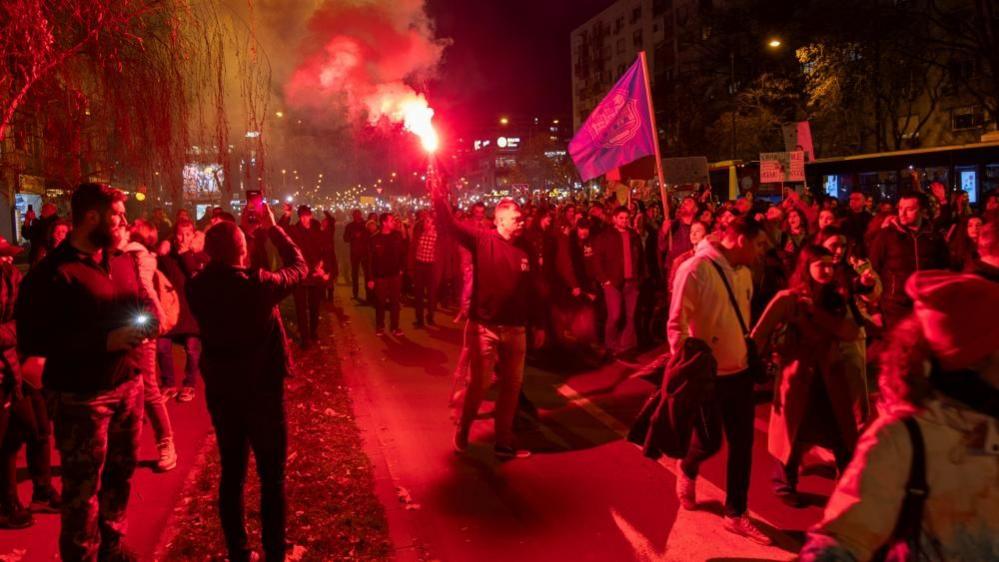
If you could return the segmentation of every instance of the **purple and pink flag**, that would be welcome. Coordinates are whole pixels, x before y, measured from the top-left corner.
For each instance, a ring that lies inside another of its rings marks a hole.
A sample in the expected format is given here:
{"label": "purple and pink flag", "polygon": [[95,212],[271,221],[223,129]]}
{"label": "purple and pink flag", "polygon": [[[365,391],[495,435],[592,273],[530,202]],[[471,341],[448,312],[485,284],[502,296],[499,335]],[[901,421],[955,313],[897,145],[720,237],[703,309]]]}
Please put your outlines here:
{"label": "purple and pink flag", "polygon": [[649,103],[644,66],[640,57],[613,87],[603,101],[596,107],[569,144],[568,151],[579,171],[583,181],[587,181],[620,166],[655,153],[654,129]]}

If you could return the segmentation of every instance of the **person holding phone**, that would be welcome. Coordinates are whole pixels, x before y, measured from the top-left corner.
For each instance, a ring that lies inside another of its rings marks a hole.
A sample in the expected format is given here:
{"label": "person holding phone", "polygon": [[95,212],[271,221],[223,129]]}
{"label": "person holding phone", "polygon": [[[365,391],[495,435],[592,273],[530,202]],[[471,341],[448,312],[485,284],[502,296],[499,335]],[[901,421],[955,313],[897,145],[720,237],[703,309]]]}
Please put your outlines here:
{"label": "person holding phone", "polygon": [[123,544],[131,479],[135,468],[143,414],[142,359],[141,345],[148,337],[147,329],[134,324],[135,316],[150,308],[141,296],[140,281],[134,267],[112,268],[109,257],[118,244],[125,218],[125,194],[106,185],[87,183],[76,188],[71,199],[73,230],[66,242],[55,249],[24,277],[15,306],[15,313],[20,357],[44,357],[43,385],[53,406],[52,414],[56,446],[60,452],[63,490],[59,547],[63,560],[138,560]]}
{"label": "person holding phone", "polygon": [[[291,374],[290,355],[278,306],[309,273],[309,267],[299,248],[275,221],[269,207],[262,205],[258,223],[246,233],[232,222],[221,222],[206,233],[205,250],[210,260],[203,271],[188,282],[186,287],[190,308],[201,329],[202,347],[202,375],[205,383],[206,401],[216,434],[221,460],[219,499],[220,516],[230,560],[237,562],[251,559],[244,522],[243,495],[249,451],[253,450],[261,480],[262,541],[266,560],[285,560],[285,508],[284,477],[287,448],[287,435],[284,398],[284,379]],[[249,267],[247,234],[254,238],[254,244],[269,239],[281,256],[283,267],[273,272],[260,268]]]}

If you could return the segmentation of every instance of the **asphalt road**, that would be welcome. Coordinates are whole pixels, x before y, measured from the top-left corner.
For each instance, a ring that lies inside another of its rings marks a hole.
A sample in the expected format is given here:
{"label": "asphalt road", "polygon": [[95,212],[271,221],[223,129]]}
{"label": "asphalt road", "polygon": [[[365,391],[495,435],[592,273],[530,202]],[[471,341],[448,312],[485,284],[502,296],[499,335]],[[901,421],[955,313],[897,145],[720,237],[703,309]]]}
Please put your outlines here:
{"label": "asphalt road", "polygon": [[[376,466],[377,492],[386,507],[398,560],[488,561],[575,560],[611,561],[628,560],[789,560],[798,551],[804,531],[821,517],[821,505],[833,486],[830,479],[812,475],[803,477],[799,489],[811,494],[812,506],[793,510],[773,498],[769,481],[773,463],[765,448],[766,404],[758,407],[750,511],[778,544],[766,548],[724,531],[720,515],[724,496],[724,452],[704,465],[698,487],[699,510],[680,510],[674,493],[675,461],[652,462],[622,437],[653,385],[630,376],[634,369],[615,363],[596,370],[573,370],[571,356],[559,357],[549,369],[527,368],[525,391],[540,409],[541,427],[520,433],[521,444],[536,453],[528,459],[499,463],[492,456],[492,421],[487,419],[474,424],[469,452],[457,456],[450,447],[454,429],[446,403],[452,386],[451,374],[460,348],[461,328],[439,314],[440,328],[413,329],[413,309],[403,309],[404,337],[374,336],[373,310],[342,299],[344,315],[336,335],[344,366],[368,453]],[[806,473],[821,468],[817,456],[806,459]],[[491,402],[483,404],[482,417],[487,418]]]}

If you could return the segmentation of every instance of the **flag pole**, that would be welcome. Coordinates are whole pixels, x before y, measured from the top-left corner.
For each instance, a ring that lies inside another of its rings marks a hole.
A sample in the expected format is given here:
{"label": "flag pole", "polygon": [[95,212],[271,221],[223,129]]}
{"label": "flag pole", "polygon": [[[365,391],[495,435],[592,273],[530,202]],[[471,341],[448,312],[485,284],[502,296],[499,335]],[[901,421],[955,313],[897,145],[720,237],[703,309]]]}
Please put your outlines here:
{"label": "flag pole", "polygon": [[669,220],[669,203],[664,177],[660,147],[652,94],[649,72],[646,53],[644,50],[639,52],[642,65],[649,113],[651,120],[655,153],[655,160],[663,207],[663,220]]}

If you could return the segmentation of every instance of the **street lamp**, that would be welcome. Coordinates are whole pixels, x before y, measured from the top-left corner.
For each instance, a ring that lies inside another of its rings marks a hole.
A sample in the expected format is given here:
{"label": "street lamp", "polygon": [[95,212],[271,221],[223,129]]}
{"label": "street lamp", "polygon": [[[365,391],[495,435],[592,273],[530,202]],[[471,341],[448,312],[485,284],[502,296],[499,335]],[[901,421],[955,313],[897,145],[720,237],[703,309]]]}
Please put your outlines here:
{"label": "street lamp", "polygon": [[504,126],[508,125],[509,123],[509,118],[504,116],[500,118],[499,123]]}
{"label": "street lamp", "polygon": [[774,37],[769,40],[767,44],[769,47],[774,49],[779,48],[783,45],[782,41],[778,38]]}

